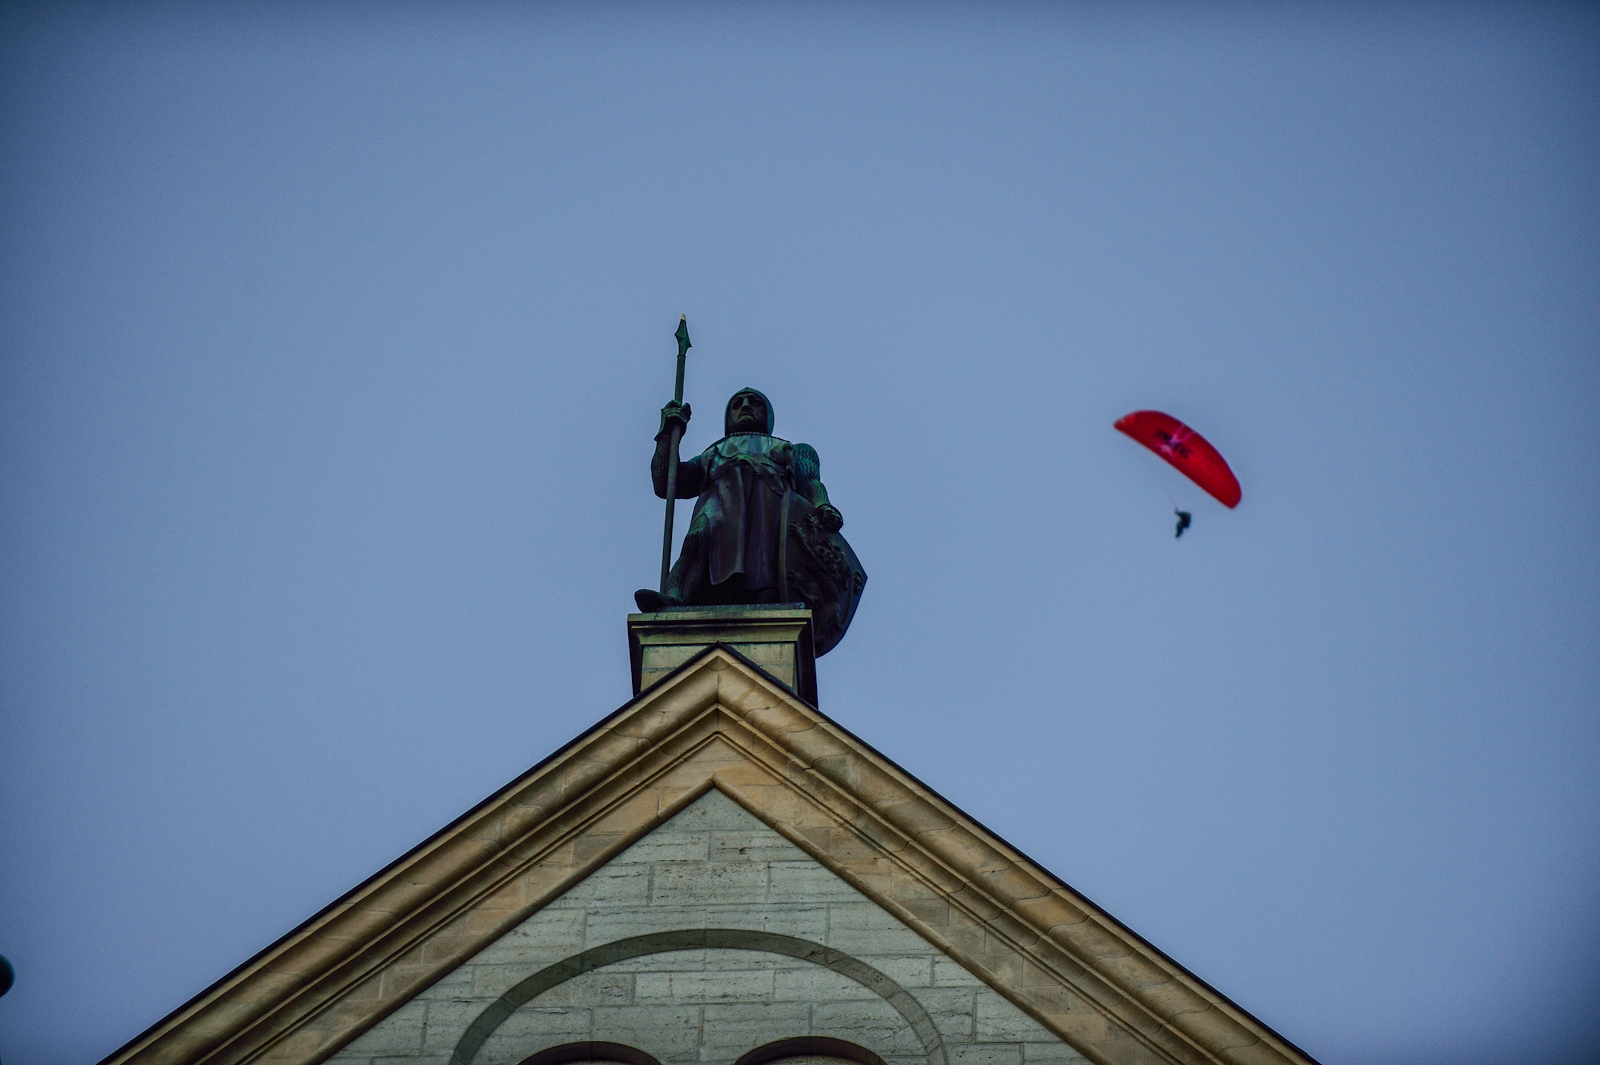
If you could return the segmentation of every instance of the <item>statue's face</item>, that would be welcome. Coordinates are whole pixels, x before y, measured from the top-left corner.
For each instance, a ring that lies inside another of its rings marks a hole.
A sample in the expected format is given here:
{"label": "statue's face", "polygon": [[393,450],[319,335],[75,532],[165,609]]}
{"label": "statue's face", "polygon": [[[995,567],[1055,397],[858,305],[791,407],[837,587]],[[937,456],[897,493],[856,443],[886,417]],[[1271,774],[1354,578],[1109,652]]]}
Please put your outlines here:
{"label": "statue's face", "polygon": [[729,410],[729,423],[734,431],[745,431],[764,432],[767,424],[767,406],[759,396],[749,393],[741,393],[732,399]]}

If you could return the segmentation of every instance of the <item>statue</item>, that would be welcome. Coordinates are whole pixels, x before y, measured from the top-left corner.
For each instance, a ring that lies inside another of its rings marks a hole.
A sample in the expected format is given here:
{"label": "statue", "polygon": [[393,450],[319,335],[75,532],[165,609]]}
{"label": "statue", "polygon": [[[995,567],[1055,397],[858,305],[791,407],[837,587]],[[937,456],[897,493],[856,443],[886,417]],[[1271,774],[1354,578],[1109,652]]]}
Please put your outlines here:
{"label": "statue", "polygon": [[[866,577],[852,549],[839,533],[844,518],[832,504],[820,478],[818,453],[808,444],[795,444],[772,435],[775,411],[765,394],[747,387],[730,398],[725,414],[724,436],[695,458],[676,462],[675,497],[697,499],[680,554],[660,592],[642,588],[634,597],[644,613],[691,606],[802,602],[812,611],[816,654],[821,655],[839,642],[853,617]],[[656,496],[666,499],[677,444],[692,414],[689,406],[675,400],[663,409],[651,471]]]}

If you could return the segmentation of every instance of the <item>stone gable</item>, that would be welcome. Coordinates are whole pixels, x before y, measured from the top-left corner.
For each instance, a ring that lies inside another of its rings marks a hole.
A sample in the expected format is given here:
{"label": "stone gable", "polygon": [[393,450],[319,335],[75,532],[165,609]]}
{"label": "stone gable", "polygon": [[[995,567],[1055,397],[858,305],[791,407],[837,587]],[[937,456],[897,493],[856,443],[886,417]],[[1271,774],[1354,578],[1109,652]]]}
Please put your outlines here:
{"label": "stone gable", "polygon": [[[714,788],[433,985],[329,1060],[337,1065],[450,1065],[516,1065],[538,1051],[568,1043],[600,1040],[635,1047],[665,1063],[733,1062],[750,1050],[780,1039],[820,1035],[847,1040],[878,1054],[889,1065],[1022,1065],[1027,1061],[1087,1065],[1086,1059],[878,905]],[[468,1035],[475,1022],[531,975],[629,940],[645,952],[597,966],[535,991],[492,1028]],[[747,933],[741,947],[676,948],[671,934],[706,930]],[[841,956],[797,956],[812,945]]]}
{"label": "stone gable", "polygon": [[[1064,1047],[1099,1065],[1310,1065],[1292,1045],[733,651],[716,644],[130,1042],[103,1065],[319,1065],[326,1060],[500,1062],[520,1036],[536,1037],[543,1017],[592,1032],[664,1024],[678,1041],[631,1065],[682,1058],[693,1028],[694,1060],[719,1061],[738,1013],[773,1030],[799,1024],[801,997],[824,995],[806,1025],[854,1025],[879,1043],[851,1042],[857,1065],[898,1065],[912,1056],[931,1065],[1023,1065],[1033,1060],[1073,1060]],[[702,803],[739,827],[692,829]],[[804,1035],[818,1055],[830,1037]],[[531,1065],[573,1065],[570,1057]]]}

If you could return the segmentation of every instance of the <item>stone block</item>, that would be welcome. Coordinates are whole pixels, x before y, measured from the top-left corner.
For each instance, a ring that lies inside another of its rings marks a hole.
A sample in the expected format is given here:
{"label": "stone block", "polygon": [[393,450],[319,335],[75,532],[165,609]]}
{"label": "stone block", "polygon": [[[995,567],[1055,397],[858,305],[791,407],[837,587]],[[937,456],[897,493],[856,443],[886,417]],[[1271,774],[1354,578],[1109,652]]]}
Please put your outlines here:
{"label": "stone block", "polygon": [[664,907],[632,907],[617,909],[595,909],[586,913],[585,940],[586,949],[629,937],[674,929],[707,928],[707,911],[702,907]]}
{"label": "stone block", "polygon": [[811,862],[810,858],[795,845],[759,823],[755,828],[714,832],[711,839],[710,859],[719,862]]}
{"label": "stone block", "polygon": [[766,643],[740,643],[732,645],[734,649],[756,665],[775,676],[786,674],[792,678],[794,669],[794,654],[792,645],[785,643],[780,644]]}
{"label": "stone block", "polygon": [[975,990],[970,988],[937,987],[917,991],[915,996],[931,1016],[937,1029],[946,1040],[961,1042],[971,1041],[974,1032]]}
{"label": "stone block", "polygon": [[612,963],[604,968],[609,972],[633,972],[702,971],[707,967],[707,951],[703,949],[691,949],[648,954]]}
{"label": "stone block", "polygon": [[900,957],[888,956],[874,956],[869,963],[904,989],[918,989],[932,986],[932,951],[923,954]]}
{"label": "stone block", "polygon": [[426,1017],[423,1037],[422,1052],[424,1056],[442,1055],[447,1059],[472,1021],[484,1010],[484,1003],[477,1001],[430,1002]]}
{"label": "stone block", "polygon": [[701,1006],[664,1005],[599,1008],[595,1010],[591,1038],[636,1047],[662,1060],[693,1060],[697,1057],[701,1034]]}
{"label": "stone block", "polygon": [[1049,1041],[1027,1042],[1022,1044],[1024,1065],[1089,1065],[1089,1060],[1074,1048],[1063,1041],[1053,1038]]}
{"label": "stone block", "polygon": [[880,997],[876,999],[818,1003],[812,1009],[813,1031],[860,1044],[883,1056],[918,1053],[923,1047],[919,1036],[910,1027],[902,1015]]}
{"label": "stone block", "polygon": [[769,1002],[773,997],[774,975],[771,971],[747,971],[668,972],[664,973],[642,972],[635,974],[634,996],[637,1003],[644,1004],[653,1000],[678,1003],[749,1002]]}
{"label": "stone block", "polygon": [[943,940],[951,950],[963,953],[970,957],[981,955],[986,947],[986,936],[984,927],[969,916],[952,906],[949,923],[941,930]]}
{"label": "stone block", "polygon": [[864,900],[857,902],[829,904],[829,945],[869,960],[872,955],[902,955],[930,950],[926,941],[899,922],[877,905]]}
{"label": "stone block", "polygon": [[1018,1044],[989,1044],[947,1045],[948,1065],[1022,1065],[1022,1049]]}
{"label": "stone block", "polygon": [[819,966],[802,963],[803,968],[780,970],[775,973],[773,996],[776,1001],[812,1003],[856,999],[877,999],[881,997],[874,991],[841,974]]}
{"label": "stone block", "polygon": [[701,1059],[713,1062],[732,1062],[749,1050],[781,1038],[811,1034],[810,1022],[811,1006],[806,1001],[768,1003],[708,1004],[703,1008],[704,1032],[700,1047]]}
{"label": "stone block", "polygon": [[[533,969],[553,963],[582,950],[584,945],[585,912],[577,909],[547,909],[531,917],[509,931],[495,942],[495,964],[518,965]],[[481,964],[481,951],[467,965]]]}
{"label": "stone block", "polygon": [[603,1005],[624,1005],[633,1002],[634,973],[616,972],[610,966],[589,972],[548,989],[527,1005],[533,1008],[547,1009],[562,1008],[584,1008]]}
{"label": "stone block", "polygon": [[882,853],[874,843],[854,830],[834,827],[828,832],[823,847],[830,858],[847,867],[853,867],[864,864],[869,866],[876,863],[882,859]]}
{"label": "stone block", "polygon": [[474,1059],[474,1065],[515,1065],[527,1057],[531,1048],[539,1048],[591,1038],[592,1024],[591,1010],[583,1009],[537,1009],[525,1007],[510,1015],[483,1043]]}
{"label": "stone block", "polygon": [[917,920],[935,930],[943,929],[950,924],[950,904],[942,898],[929,899],[917,898],[908,900],[900,899],[895,900],[902,906]]}
{"label": "stone block", "polygon": [[713,787],[683,811],[673,821],[681,819],[686,830],[726,832],[771,833],[770,829],[731,798]]}
{"label": "stone block", "polygon": [[712,865],[680,867],[670,864],[657,865],[652,872],[651,906],[681,907],[765,902],[769,871],[764,863],[752,863],[747,865]]}
{"label": "stone block", "polygon": [[974,1030],[975,1041],[980,1043],[1003,1042],[1019,1042],[1037,1038],[1045,1032],[1037,1022],[991,989],[983,988],[975,995]]}
{"label": "stone block", "polygon": [[765,971],[804,966],[808,963],[800,959],[760,951],[725,948],[713,948],[706,951],[706,971],[760,970]]}
{"label": "stone block", "polygon": [[773,901],[840,902],[849,903],[864,902],[865,898],[860,892],[837,875],[801,853],[798,860],[771,862],[770,867],[772,890],[770,897]]}
{"label": "stone block", "polygon": [[710,849],[711,833],[707,831],[691,832],[651,833],[628,847],[617,857],[626,863],[682,862],[703,862],[707,860]]}
{"label": "stone block", "polygon": [[419,994],[418,999],[426,1001],[441,1001],[470,997],[473,981],[472,969],[469,963],[449,972]]}
{"label": "stone block", "polygon": [[498,998],[524,979],[545,966],[536,963],[519,962],[510,964],[482,964],[462,966],[472,979],[471,999],[492,1001]]}
{"label": "stone block", "polygon": [[614,860],[583,879],[547,905],[544,912],[554,909],[582,909],[598,903],[614,907],[648,904],[649,868],[646,864],[618,863]]}
{"label": "stone block", "polygon": [[415,1056],[422,1052],[422,1040],[429,1002],[413,1000],[391,1015],[385,1023],[368,1030],[351,1043],[349,1048],[356,1054],[371,1056],[387,1055],[400,1056],[406,1055]]}
{"label": "stone block", "polygon": [[716,918],[719,923],[727,921],[733,927],[749,927],[819,943],[826,942],[829,916],[828,908],[824,905],[779,904],[762,907],[743,922],[733,922],[719,913]]}

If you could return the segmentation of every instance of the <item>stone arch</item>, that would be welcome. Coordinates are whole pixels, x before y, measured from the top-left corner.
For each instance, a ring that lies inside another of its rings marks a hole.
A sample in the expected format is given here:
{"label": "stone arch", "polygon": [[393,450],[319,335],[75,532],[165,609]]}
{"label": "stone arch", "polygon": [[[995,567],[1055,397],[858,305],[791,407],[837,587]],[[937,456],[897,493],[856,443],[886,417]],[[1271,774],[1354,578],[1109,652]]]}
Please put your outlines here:
{"label": "stone arch", "polygon": [[631,937],[586,950],[538,971],[512,987],[474,1020],[458,1042],[451,1057],[451,1065],[470,1065],[478,1050],[491,1034],[521,1006],[553,987],[592,970],[640,956],[672,951],[714,948],[771,953],[804,960],[836,972],[877,993],[903,1017],[922,1042],[929,1065],[948,1065],[942,1040],[929,1014],[913,996],[885,974],[856,958],[821,944],[779,934],[736,929],[687,929]]}

